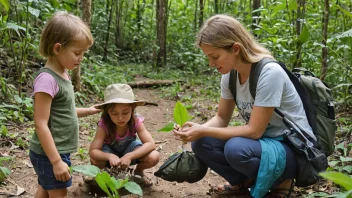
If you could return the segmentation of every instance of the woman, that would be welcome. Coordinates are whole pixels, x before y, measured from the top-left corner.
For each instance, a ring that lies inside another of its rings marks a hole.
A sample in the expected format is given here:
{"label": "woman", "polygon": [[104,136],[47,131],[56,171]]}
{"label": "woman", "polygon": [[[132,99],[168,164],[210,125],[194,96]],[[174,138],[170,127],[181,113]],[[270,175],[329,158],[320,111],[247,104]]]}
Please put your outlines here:
{"label": "woman", "polygon": [[[274,59],[270,52],[258,44],[249,32],[234,18],[224,15],[215,15],[207,20],[198,33],[196,43],[208,58],[209,66],[215,68],[222,74],[221,85],[221,96],[217,113],[214,117],[202,125],[188,122],[180,129],[174,129],[174,135],[185,142],[192,142],[192,151],[213,170],[229,182],[215,187],[214,191],[219,194],[245,195],[249,193],[248,188],[252,188],[250,194],[254,197],[290,197],[294,184],[293,180],[296,175],[296,161],[294,153],[282,139],[284,133],[287,128],[280,117],[274,112],[275,108],[282,112],[288,119],[294,120],[297,125],[315,138],[307,120],[303,105],[299,96],[287,75],[280,65],[272,62],[265,65],[258,80],[255,101],[251,95],[249,89],[249,78],[252,65],[265,58]],[[239,111],[247,123],[242,126],[228,127],[236,103]],[[229,88],[229,77],[232,69],[237,70],[236,93],[235,100]]]}

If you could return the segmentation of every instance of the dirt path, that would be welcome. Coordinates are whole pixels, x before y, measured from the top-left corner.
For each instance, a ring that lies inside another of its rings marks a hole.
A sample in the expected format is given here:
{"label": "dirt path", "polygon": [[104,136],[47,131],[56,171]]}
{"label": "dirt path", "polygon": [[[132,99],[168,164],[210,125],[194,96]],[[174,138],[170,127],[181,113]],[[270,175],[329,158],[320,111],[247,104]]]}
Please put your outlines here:
{"label": "dirt path", "polygon": [[[209,171],[203,180],[192,184],[184,183],[168,182],[154,176],[153,174],[172,153],[180,150],[180,142],[174,139],[172,133],[161,133],[156,131],[169,122],[173,120],[173,109],[176,101],[162,99],[153,89],[135,89],[135,93],[139,99],[148,101],[159,104],[156,106],[145,106],[137,108],[137,112],[145,117],[145,126],[152,135],[157,144],[158,149],[161,155],[161,160],[157,166],[146,171],[146,175],[153,180],[154,184],[152,187],[143,189],[144,197],[162,198],[177,197],[199,197],[210,196],[205,193],[209,190],[209,183],[218,183],[223,182],[222,178],[213,174]],[[33,197],[37,184],[37,178],[29,160],[28,154],[23,150],[10,146],[8,147],[0,147],[1,153],[7,153],[11,156],[16,156],[15,160],[11,162],[12,172],[5,185],[0,185],[0,197],[9,194],[17,194],[19,189],[23,188],[25,192],[18,197],[26,198]],[[72,165],[89,164],[89,158],[87,153],[91,140],[96,128],[96,124],[99,118],[99,115],[83,118],[80,122],[80,134],[79,147],[81,151],[72,155]],[[83,181],[83,176],[74,172],[73,179],[73,185],[69,189],[69,197],[73,197],[82,198],[95,196]],[[30,136],[27,130],[34,126],[30,124],[26,126],[14,127],[10,129],[10,133],[19,133],[29,141]],[[139,197],[135,195],[126,195],[122,197]],[[190,151],[190,146],[188,143],[187,147]]]}

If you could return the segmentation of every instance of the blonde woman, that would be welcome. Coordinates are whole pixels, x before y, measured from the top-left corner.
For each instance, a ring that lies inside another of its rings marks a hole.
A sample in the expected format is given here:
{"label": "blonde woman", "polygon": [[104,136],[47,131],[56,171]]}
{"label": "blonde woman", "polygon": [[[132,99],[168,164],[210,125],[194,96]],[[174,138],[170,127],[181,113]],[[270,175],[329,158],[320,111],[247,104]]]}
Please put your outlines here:
{"label": "blonde woman", "polygon": [[[255,100],[251,96],[249,89],[249,77],[252,66],[264,58],[274,58],[269,51],[257,43],[253,37],[240,22],[230,16],[222,15],[215,15],[208,19],[198,33],[196,43],[208,58],[209,66],[216,69],[222,74],[221,83],[221,96],[217,114],[204,124],[199,124],[188,122],[180,129],[175,129],[173,135],[185,142],[192,142],[192,151],[212,169],[229,182],[220,184],[213,188],[216,193],[221,194],[244,195],[250,194],[254,197],[290,197],[297,169],[295,155],[282,137],[287,128],[280,117],[274,111],[275,107],[314,137],[312,130],[307,121],[302,102],[292,83],[281,66],[276,63],[269,63],[264,66],[258,81]],[[242,126],[228,126],[236,104],[239,111],[247,123]],[[236,99],[231,93],[229,86],[230,70],[237,70],[236,93]],[[247,188],[251,188],[250,193]]]}

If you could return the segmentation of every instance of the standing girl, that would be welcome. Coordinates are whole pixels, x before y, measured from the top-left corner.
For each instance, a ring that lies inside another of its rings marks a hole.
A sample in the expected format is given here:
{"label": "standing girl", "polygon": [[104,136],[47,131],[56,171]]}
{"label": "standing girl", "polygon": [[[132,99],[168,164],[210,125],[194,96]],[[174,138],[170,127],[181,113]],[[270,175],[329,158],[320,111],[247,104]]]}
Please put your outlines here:
{"label": "standing girl", "polygon": [[[91,163],[101,168],[108,166],[115,166],[121,169],[125,169],[132,165],[137,164],[134,174],[141,176],[135,178],[141,178],[140,184],[145,187],[151,186],[152,182],[144,175],[144,170],[155,166],[159,160],[159,154],[155,149],[156,147],[152,137],[143,124],[144,118],[140,116],[135,115],[135,108],[138,106],[144,105],[144,101],[136,101],[132,90],[130,86],[126,84],[114,84],[108,86],[104,94],[104,103],[96,107],[103,109],[102,117],[98,124],[96,135],[90,147],[89,151],[91,159]],[[136,138],[138,134],[139,139]]]}
{"label": "standing girl", "polygon": [[67,197],[67,187],[72,186],[72,180],[69,172],[70,160],[70,153],[76,152],[78,144],[78,117],[88,116],[99,112],[94,106],[89,108],[76,108],[73,87],[68,74],[66,70],[71,70],[79,66],[83,59],[83,55],[92,44],[93,40],[90,30],[79,17],[63,12],[58,12],[47,22],[41,36],[40,45],[40,52],[47,60],[45,67],[40,70],[33,83],[34,109],[34,116],[35,132],[30,142],[30,151],[29,156],[38,177],[38,186],[35,195],[36,198],[56,197]]}

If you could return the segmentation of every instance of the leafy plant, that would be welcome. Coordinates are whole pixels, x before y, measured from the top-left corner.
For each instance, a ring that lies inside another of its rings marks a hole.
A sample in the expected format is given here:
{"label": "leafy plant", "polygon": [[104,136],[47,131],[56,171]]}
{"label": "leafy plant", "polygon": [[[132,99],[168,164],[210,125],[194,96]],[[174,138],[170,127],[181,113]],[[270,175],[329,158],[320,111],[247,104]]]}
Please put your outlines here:
{"label": "leafy plant", "polygon": [[87,159],[88,152],[87,149],[81,148],[79,148],[78,151],[78,156],[79,156],[81,160],[83,160]]}
{"label": "leafy plant", "polygon": [[336,194],[334,195],[338,195],[339,198],[351,198],[352,196],[352,179],[350,176],[342,174],[343,173],[337,172],[323,172],[325,173],[320,173],[320,176],[332,181],[337,184],[343,187],[347,192]]}
{"label": "leafy plant", "polygon": [[128,181],[128,178],[122,179],[116,179],[108,173],[105,171],[101,172],[99,168],[95,166],[91,165],[79,165],[77,166],[70,167],[72,171],[79,172],[91,177],[95,177],[95,180],[99,186],[109,197],[110,198],[119,198],[120,196],[118,192],[122,187],[134,194],[136,194],[143,197],[143,193],[141,188],[137,183],[130,181]]}
{"label": "leafy plant", "polygon": [[175,124],[177,124],[181,126],[187,122],[192,117],[190,117],[186,108],[181,102],[177,101],[174,108],[174,115],[173,113],[174,122],[171,122],[166,125],[162,128],[157,131],[162,132],[167,132],[171,131],[174,127]]}
{"label": "leafy plant", "polygon": [[[11,170],[5,167],[0,166],[0,182],[3,182],[7,177],[7,176],[11,174]],[[11,157],[0,157],[0,164],[1,166],[3,161],[7,161],[11,159]]]}

